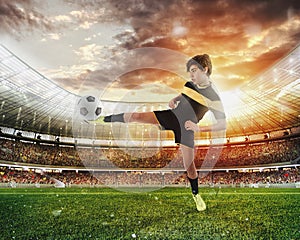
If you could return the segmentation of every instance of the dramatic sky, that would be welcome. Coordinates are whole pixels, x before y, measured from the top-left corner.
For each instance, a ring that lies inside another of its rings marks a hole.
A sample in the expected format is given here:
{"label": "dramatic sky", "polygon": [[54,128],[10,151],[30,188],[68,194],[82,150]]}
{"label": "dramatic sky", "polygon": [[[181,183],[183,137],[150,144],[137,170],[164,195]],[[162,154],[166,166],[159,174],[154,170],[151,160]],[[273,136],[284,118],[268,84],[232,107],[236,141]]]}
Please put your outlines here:
{"label": "dramatic sky", "polygon": [[0,0],[0,29],[1,43],[32,67],[67,90],[79,94],[97,89],[103,94],[103,98],[115,100],[122,99],[138,101],[164,101],[181,88],[188,75],[185,68],[185,61],[193,55],[205,53],[210,54],[213,64],[213,72],[211,77],[221,92],[231,91],[239,87],[286,55],[300,43],[300,1],[296,0],[221,0],[217,1],[209,0],[204,1],[182,0],[79,0],[75,1],[67,0]]}

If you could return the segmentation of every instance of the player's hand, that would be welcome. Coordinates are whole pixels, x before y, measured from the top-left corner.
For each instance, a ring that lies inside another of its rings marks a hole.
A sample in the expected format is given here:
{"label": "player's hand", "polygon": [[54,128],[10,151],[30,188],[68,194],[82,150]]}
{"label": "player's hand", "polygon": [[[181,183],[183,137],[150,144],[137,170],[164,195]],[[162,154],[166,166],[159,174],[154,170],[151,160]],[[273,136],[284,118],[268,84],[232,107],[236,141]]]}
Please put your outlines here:
{"label": "player's hand", "polygon": [[186,130],[190,130],[194,132],[198,132],[199,130],[199,129],[198,125],[190,120],[189,120],[185,122],[185,128]]}
{"label": "player's hand", "polygon": [[169,101],[169,104],[168,104],[171,109],[174,109],[177,105],[177,101],[174,99],[173,99]]}

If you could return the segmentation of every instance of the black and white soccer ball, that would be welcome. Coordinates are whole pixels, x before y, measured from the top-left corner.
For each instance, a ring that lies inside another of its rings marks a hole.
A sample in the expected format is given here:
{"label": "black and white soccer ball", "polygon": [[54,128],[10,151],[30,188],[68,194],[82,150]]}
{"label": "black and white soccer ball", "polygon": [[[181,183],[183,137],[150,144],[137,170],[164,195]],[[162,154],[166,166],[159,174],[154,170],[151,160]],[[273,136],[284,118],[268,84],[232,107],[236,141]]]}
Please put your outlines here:
{"label": "black and white soccer ball", "polygon": [[79,112],[79,115],[85,119],[85,120],[92,121],[98,119],[103,111],[103,106],[101,100],[96,97],[91,95],[87,95],[80,98],[77,104],[77,108]]}

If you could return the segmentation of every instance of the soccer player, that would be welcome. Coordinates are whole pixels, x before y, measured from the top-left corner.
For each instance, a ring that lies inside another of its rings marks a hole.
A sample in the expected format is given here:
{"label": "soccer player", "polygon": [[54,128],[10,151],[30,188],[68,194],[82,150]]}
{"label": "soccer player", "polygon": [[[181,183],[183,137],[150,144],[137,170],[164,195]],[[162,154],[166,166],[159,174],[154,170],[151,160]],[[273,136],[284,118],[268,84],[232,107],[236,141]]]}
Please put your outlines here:
{"label": "soccer player", "polygon": [[[212,66],[210,58],[207,54],[193,56],[186,64],[187,70],[190,74],[191,81],[186,82],[181,93],[169,102],[170,109],[160,111],[148,112],[136,112],[116,114],[104,117],[104,122],[133,122],[153,124],[158,125],[163,129],[173,131],[175,136],[175,142],[180,145],[182,153],[184,166],[190,183],[193,196],[198,211],[205,211],[206,205],[199,193],[198,188],[198,175],[194,160],[194,132],[204,132],[226,130],[226,118],[220,98],[213,85],[210,78],[212,71]],[[198,126],[197,124],[203,117],[205,113],[210,110],[216,119],[216,123],[209,126]]]}

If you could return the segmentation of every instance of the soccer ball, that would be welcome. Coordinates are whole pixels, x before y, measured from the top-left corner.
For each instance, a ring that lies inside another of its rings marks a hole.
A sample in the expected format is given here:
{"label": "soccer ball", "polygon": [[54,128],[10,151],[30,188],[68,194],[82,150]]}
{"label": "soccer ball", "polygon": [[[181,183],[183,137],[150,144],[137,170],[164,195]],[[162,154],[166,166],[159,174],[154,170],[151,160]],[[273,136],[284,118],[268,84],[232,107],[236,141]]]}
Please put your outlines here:
{"label": "soccer ball", "polygon": [[89,96],[84,96],[80,98],[77,104],[78,109],[80,116],[84,118],[85,120],[92,121],[98,119],[101,115],[103,108],[103,106],[101,102],[98,98],[94,96],[88,95]]}

